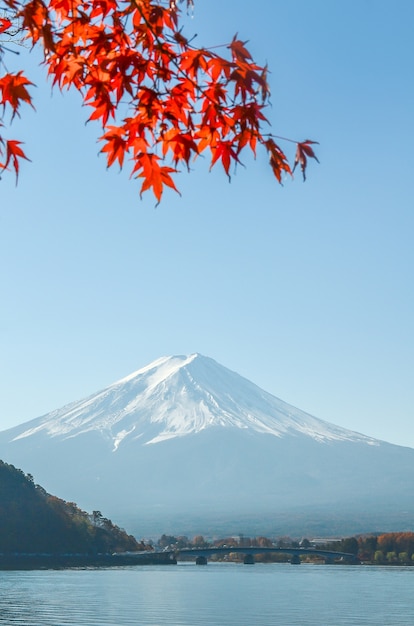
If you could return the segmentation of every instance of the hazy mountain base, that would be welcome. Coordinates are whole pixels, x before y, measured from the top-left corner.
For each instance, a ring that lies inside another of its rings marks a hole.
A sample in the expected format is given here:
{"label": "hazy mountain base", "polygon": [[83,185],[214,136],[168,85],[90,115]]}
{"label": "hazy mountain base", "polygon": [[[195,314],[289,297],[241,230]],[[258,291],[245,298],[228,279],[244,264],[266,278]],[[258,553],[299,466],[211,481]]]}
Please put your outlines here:
{"label": "hazy mountain base", "polygon": [[388,509],[378,508],[378,512],[366,512],[365,507],[373,508],[375,503],[368,503],[361,501],[352,507],[336,502],[329,503],[324,506],[306,506],[258,513],[246,512],[229,513],[225,514],[221,511],[214,512],[210,509],[194,506],[192,510],[182,514],[161,505],[152,511],[141,511],[135,515],[123,515],[117,520],[120,525],[129,529],[135,536],[154,539],[163,534],[194,536],[199,534],[208,537],[237,536],[241,534],[253,536],[267,536],[272,537],[289,536],[293,538],[310,537],[346,537],[358,534],[406,531],[412,530],[414,514],[413,510],[401,510],[397,507]]}
{"label": "hazy mountain base", "polygon": [[87,510],[103,509],[116,523],[138,537],[156,537],[163,533],[222,535],[244,533],[277,536],[287,534],[292,536],[323,535],[330,536],[410,529],[414,516],[414,502],[411,496],[414,482],[414,450],[384,443],[374,446],[343,442],[322,443],[300,437],[277,437],[236,429],[215,428],[198,434],[145,446],[133,441],[125,441],[115,453],[110,444],[95,431],[82,436],[58,441],[35,436],[9,444],[6,449],[13,462],[34,474],[35,478],[51,492],[57,493]]}
{"label": "hazy mountain base", "polygon": [[194,536],[199,534],[209,537],[236,536],[242,533],[247,535],[276,537],[289,536],[294,538],[309,537],[345,537],[357,534],[406,531],[413,530],[413,511],[387,510],[380,510],[376,513],[365,513],[365,503],[361,502],[359,507],[356,503],[354,508],[340,506],[336,503],[330,503],[323,506],[307,506],[263,512],[242,511],[229,513],[196,507],[184,513],[169,510],[161,505],[152,511],[141,511],[135,515],[121,514],[117,520],[120,525],[131,530],[135,536],[154,539],[164,533],[176,535]]}

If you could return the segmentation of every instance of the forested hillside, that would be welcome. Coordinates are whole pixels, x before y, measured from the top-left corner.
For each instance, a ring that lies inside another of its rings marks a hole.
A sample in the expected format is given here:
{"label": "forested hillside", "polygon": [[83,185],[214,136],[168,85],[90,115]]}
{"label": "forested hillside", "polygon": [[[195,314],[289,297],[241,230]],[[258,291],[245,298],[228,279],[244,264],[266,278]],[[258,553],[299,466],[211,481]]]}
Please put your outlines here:
{"label": "forested hillside", "polygon": [[50,553],[59,554],[72,553],[93,554],[142,549],[142,545],[115,525],[98,511],[89,514],[79,509],[75,503],[67,502],[47,493],[41,486],[35,484],[31,475],[27,475],[13,466],[0,461],[0,553]]}

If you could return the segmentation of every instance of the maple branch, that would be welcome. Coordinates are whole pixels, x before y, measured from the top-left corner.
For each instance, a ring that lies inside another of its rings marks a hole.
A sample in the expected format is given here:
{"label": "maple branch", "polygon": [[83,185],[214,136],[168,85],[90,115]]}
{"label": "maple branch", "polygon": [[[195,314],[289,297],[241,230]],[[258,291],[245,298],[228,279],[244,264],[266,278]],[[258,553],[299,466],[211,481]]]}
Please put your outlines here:
{"label": "maple branch", "polygon": [[296,140],[295,140],[288,138],[282,136],[276,135],[270,133],[266,135],[269,137],[273,137],[280,140],[297,144],[300,143]]}
{"label": "maple branch", "polygon": [[[308,158],[316,158],[311,147],[312,141],[298,142],[282,137],[276,139],[295,143],[297,147],[293,170],[271,134],[263,134],[262,125],[269,122],[263,113],[270,93],[267,78],[267,68],[256,65],[243,42],[234,37],[230,43],[207,48],[197,48],[183,36],[179,24],[180,11],[175,0],[139,0],[121,5],[121,0],[3,0],[22,20],[22,26],[34,46],[39,41],[45,51],[44,62],[53,81],[61,90],[73,87],[79,91],[84,104],[92,108],[88,121],[99,120],[103,129],[101,152],[106,155],[108,167],[117,162],[123,167],[125,155],[130,155],[133,162],[131,175],[142,179],[141,194],[150,188],[159,202],[165,185],[177,191],[171,176],[178,173],[177,165],[184,163],[190,170],[190,159],[199,156],[208,148],[210,152],[210,168],[220,161],[228,177],[231,166],[240,163],[241,152],[247,147],[256,155],[256,145],[261,145],[267,150],[274,175],[280,183],[282,174],[292,174],[297,164],[301,166],[304,177]],[[8,74],[0,80],[0,105],[11,107],[13,116],[17,113],[21,102],[32,104],[26,87],[31,83],[20,73],[16,75]],[[10,143],[8,162],[16,169],[19,158],[26,158]],[[0,33],[10,27],[10,21],[0,18]],[[229,60],[213,50],[225,47],[229,50]],[[186,0],[187,10],[193,10],[193,0]],[[176,167],[164,165],[168,160]]]}

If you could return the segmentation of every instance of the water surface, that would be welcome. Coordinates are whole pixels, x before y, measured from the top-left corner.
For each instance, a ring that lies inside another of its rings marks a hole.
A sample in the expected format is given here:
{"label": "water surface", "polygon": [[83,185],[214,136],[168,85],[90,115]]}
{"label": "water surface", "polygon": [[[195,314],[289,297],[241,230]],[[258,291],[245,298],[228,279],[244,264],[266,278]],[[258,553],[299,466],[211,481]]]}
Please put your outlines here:
{"label": "water surface", "polygon": [[242,565],[238,564],[209,564],[205,566],[182,564],[175,566],[158,566],[54,571],[0,572],[0,624],[10,626],[122,626],[126,625],[151,626],[171,625],[178,626],[267,626],[271,624],[310,626],[370,625],[381,626],[414,626],[414,568],[392,567],[349,566],[269,564]]}

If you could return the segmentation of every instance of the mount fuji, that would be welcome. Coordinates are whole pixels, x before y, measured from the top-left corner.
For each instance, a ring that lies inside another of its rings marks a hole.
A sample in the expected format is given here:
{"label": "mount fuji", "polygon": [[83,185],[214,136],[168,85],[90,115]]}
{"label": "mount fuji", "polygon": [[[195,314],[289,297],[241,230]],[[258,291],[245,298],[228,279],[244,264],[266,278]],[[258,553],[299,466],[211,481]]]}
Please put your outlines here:
{"label": "mount fuji", "polygon": [[90,510],[100,509],[136,534],[156,535],[163,532],[192,532],[347,533],[381,530],[402,530],[410,524],[414,513],[414,449],[389,444],[318,419],[282,401],[211,359],[198,354],[187,356],[163,357],[93,395],[13,428],[0,432],[0,458],[32,474],[47,490]]}

